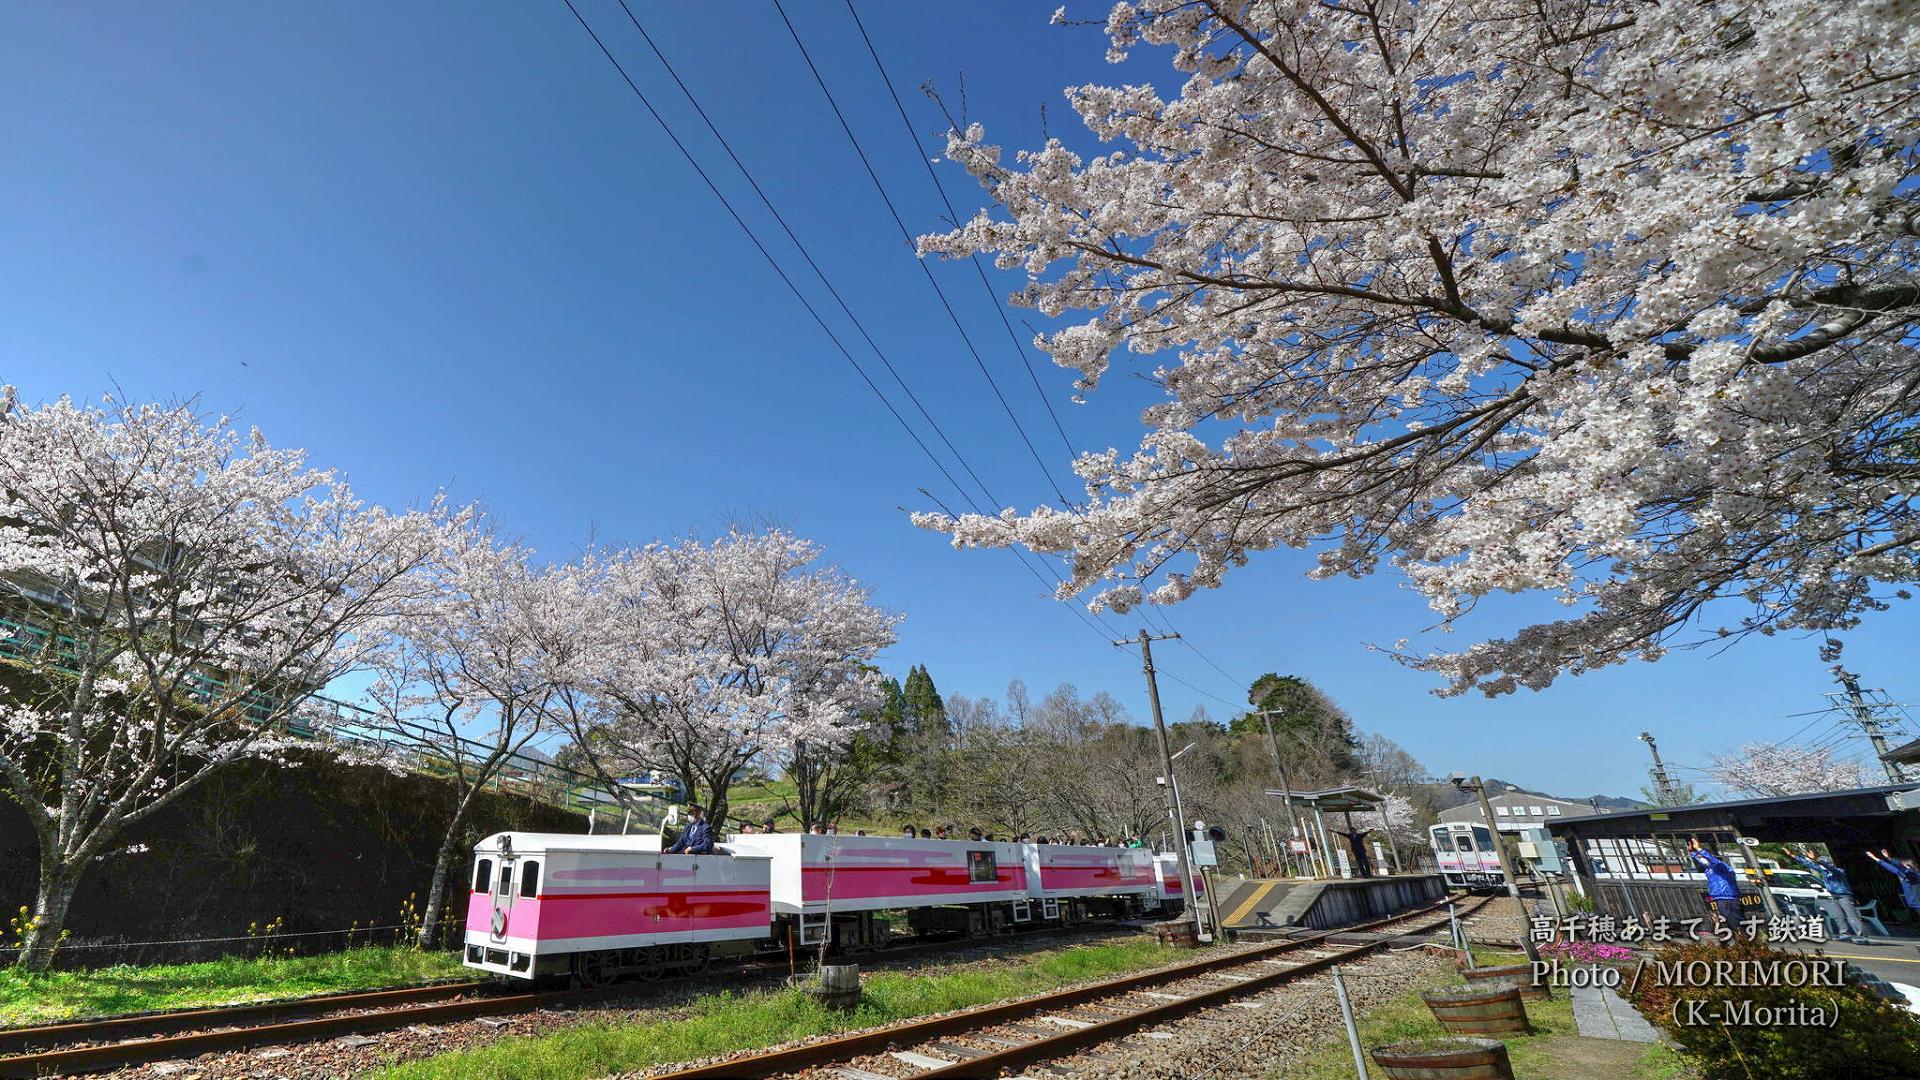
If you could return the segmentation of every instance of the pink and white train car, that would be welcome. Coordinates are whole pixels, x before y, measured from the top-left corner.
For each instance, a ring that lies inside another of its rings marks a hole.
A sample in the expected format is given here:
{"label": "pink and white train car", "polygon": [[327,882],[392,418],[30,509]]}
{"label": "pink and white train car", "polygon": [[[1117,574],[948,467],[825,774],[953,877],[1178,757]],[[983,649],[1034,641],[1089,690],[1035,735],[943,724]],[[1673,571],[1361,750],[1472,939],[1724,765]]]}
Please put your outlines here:
{"label": "pink and white train car", "polygon": [[769,937],[773,915],[769,899],[770,859],[742,854],[702,856],[661,854],[658,836],[578,835],[509,832],[493,835],[476,845],[468,909],[464,962],[467,967],[522,978],[570,974],[585,985],[598,985],[624,974],[696,970],[705,964],[716,943],[763,941]]}
{"label": "pink and white train car", "polygon": [[754,834],[729,836],[724,846],[733,853],[770,859],[772,911],[797,921],[799,944],[816,944],[831,924],[835,943],[854,949],[885,942],[886,926],[872,918],[872,911],[907,909],[917,929],[984,929],[982,925],[948,926],[953,921],[930,913],[948,907],[982,910],[981,905],[1025,903],[1029,893],[1028,869],[1019,843],[908,839],[900,837],[794,834]]}
{"label": "pink and white train car", "polygon": [[[1177,853],[1153,854],[1153,872],[1155,884],[1153,895],[1163,905],[1171,903],[1184,904],[1184,885],[1181,877]],[[1196,891],[1205,892],[1204,880],[1196,875],[1195,881]]]}
{"label": "pink and white train car", "polygon": [[1123,896],[1146,897],[1154,893],[1156,885],[1152,853],[1143,849],[1100,846],[1035,844],[1026,846],[1027,869],[1031,898],[1050,899]]}

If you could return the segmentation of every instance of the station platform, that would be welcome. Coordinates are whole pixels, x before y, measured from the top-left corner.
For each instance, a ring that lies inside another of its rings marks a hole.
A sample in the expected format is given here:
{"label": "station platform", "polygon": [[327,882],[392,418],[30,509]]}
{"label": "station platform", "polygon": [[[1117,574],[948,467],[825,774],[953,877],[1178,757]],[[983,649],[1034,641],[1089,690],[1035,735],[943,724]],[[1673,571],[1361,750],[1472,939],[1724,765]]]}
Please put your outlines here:
{"label": "station platform", "polygon": [[1436,874],[1350,879],[1250,879],[1239,881],[1217,881],[1214,886],[1223,928],[1242,930],[1305,928],[1325,930],[1381,918],[1436,901],[1447,894],[1444,879]]}

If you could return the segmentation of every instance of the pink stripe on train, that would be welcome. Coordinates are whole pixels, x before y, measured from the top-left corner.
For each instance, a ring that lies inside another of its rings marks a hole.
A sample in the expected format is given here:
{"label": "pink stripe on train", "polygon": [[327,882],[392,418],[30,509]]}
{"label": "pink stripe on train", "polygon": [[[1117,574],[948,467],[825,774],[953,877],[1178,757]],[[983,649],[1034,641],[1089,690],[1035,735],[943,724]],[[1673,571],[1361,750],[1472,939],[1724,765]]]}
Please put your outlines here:
{"label": "pink stripe on train", "polygon": [[892,867],[888,866],[822,867],[804,867],[804,899],[809,902],[826,900],[829,895],[845,899],[867,899],[885,897],[933,896],[960,893],[976,893],[988,898],[1018,896],[1026,892],[1027,882],[1024,867],[999,866],[995,882],[973,882],[965,867]]}
{"label": "pink stripe on train", "polygon": [[[561,895],[516,899],[508,917],[507,936],[537,940],[770,926],[772,918],[766,892],[757,889],[680,892],[650,892]],[[473,892],[469,901],[468,929],[478,932],[490,932],[493,913],[492,896]]]}

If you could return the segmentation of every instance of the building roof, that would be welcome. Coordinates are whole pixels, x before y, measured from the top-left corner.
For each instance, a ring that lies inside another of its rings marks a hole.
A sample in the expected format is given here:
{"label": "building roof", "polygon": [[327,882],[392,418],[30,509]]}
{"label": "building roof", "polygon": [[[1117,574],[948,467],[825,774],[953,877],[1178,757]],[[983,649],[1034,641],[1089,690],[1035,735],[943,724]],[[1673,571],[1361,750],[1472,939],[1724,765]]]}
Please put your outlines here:
{"label": "building roof", "polygon": [[1903,811],[1890,796],[1920,790],[1920,782],[1844,790],[1651,808],[1556,820],[1549,825],[1554,831],[1578,829],[1581,835],[1636,835],[1654,832],[1666,833],[1729,827],[1752,831],[1756,835],[1773,827],[1786,828],[1790,822],[1816,822],[1889,816]]}
{"label": "building roof", "polygon": [[[1356,786],[1343,786],[1321,791],[1303,792],[1290,792],[1290,798],[1297,803],[1313,806],[1322,812],[1359,811],[1373,810],[1386,800],[1384,796]],[[1289,793],[1273,789],[1266,789],[1265,794],[1277,798],[1287,797]]]}
{"label": "building roof", "polygon": [[1891,749],[1882,756],[1882,760],[1898,764],[1909,764],[1920,762],[1920,739],[1916,739]]}
{"label": "building roof", "polygon": [[[1520,791],[1506,791],[1497,793],[1489,793],[1488,800],[1495,808],[1497,821],[1503,823],[1519,822],[1544,824],[1549,818],[1556,820],[1592,816],[1608,812],[1591,804]],[[1477,798],[1442,811],[1437,816],[1440,821],[1480,821],[1483,817]],[[1561,813],[1536,815],[1525,813],[1498,816],[1499,808],[1529,807],[1558,808]]]}

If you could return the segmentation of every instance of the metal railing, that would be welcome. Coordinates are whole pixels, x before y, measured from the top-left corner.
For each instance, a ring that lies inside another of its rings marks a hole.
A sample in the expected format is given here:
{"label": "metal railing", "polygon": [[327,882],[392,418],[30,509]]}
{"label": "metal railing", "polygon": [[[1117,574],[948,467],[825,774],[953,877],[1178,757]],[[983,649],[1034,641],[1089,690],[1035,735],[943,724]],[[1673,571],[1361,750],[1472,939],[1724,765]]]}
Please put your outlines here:
{"label": "metal railing", "polygon": [[[266,690],[253,688],[239,695],[245,717],[257,723],[276,722],[287,735],[300,739],[329,740],[378,751],[378,756],[417,774],[452,779],[462,764],[482,762],[492,755],[492,748],[480,742],[382,715],[365,707],[309,692],[290,709],[283,709],[280,697]],[[627,790],[624,801],[593,776],[526,753],[515,753],[486,785],[491,790],[511,793],[581,813],[622,809],[638,799],[654,798],[650,793]],[[0,662],[35,666],[48,662],[56,672],[77,677],[83,644],[76,639],[12,615],[0,614]],[[213,674],[197,673],[188,677],[190,699],[210,706],[229,684]]]}

